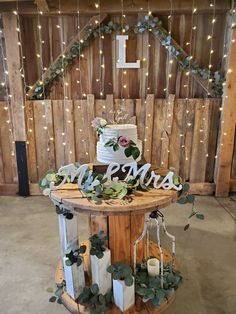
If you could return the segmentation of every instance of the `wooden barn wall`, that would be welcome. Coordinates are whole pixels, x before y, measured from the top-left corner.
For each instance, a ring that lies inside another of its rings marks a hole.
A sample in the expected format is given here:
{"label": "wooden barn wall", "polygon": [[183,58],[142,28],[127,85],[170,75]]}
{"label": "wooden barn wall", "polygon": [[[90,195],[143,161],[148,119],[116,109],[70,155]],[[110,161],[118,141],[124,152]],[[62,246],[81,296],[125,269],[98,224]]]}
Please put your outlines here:
{"label": "wooden barn wall", "polygon": [[[80,99],[82,94],[93,93],[96,98],[100,98],[100,83],[103,89],[103,94],[114,94],[114,98],[129,98],[133,99],[144,98],[147,93],[154,94],[156,98],[165,98],[166,78],[168,74],[168,68],[170,65],[172,75],[170,81],[169,92],[180,98],[200,98],[205,96],[203,89],[191,79],[189,91],[184,85],[188,84],[188,78],[182,71],[175,61],[169,65],[166,49],[160,43],[150,32],[142,35],[136,35],[131,32],[127,44],[127,60],[131,61],[147,59],[147,61],[141,63],[141,69],[127,69],[127,74],[122,77],[121,70],[114,67],[117,59],[115,34],[106,35],[102,43],[102,63],[106,66],[102,71],[101,82],[96,82],[100,75],[99,52],[99,42],[97,38],[84,52],[84,57],[77,61],[66,75],[64,80],[68,82],[67,93],[68,99]],[[40,76],[43,67],[48,67],[61,52],[60,30],[56,26],[61,24],[58,16],[44,16],[26,15],[21,17],[22,41],[25,60],[26,85],[33,85]],[[192,42],[191,53],[199,63],[201,67],[208,67],[209,62],[210,40],[207,41],[207,35],[211,34],[212,22],[212,12],[202,14],[196,14],[193,20],[198,29],[192,32]],[[212,70],[221,70],[224,45],[224,40],[226,25],[226,13],[217,13],[213,39]],[[190,55],[190,46],[185,43],[190,42],[191,28],[191,14],[174,14],[172,24],[172,36]],[[71,15],[62,15],[62,22],[63,39],[66,46],[78,31],[78,17]],[[49,99],[64,99],[64,89],[60,80],[53,89]],[[42,65],[36,55],[40,51],[39,42],[39,34],[37,26],[40,22],[42,26]],[[136,14],[127,14],[124,21],[133,26],[140,17]],[[91,16],[82,16],[79,23],[80,29],[87,23]],[[164,15],[160,15],[165,27],[168,28],[168,18]],[[120,16],[111,14],[110,19],[120,22]],[[81,70],[81,80],[78,69],[79,65]],[[127,86],[122,92],[122,84]]]}
{"label": "wooden barn wall", "polygon": [[[113,99],[113,95],[107,95],[106,99],[95,100],[94,95],[88,95],[87,100],[69,100],[65,102],[61,100],[46,100],[44,104],[40,101],[28,101],[25,108],[27,136],[28,165],[30,182],[35,184],[48,169],[56,169],[65,164],[77,161],[82,163],[94,161],[97,138],[91,126],[91,120],[97,115],[111,120],[111,112],[121,107],[128,112],[133,122],[137,122],[138,130],[138,136],[143,142],[143,153],[146,160],[154,165],[172,167],[186,180],[193,182],[213,182],[213,178],[217,139],[217,133],[219,121],[219,113],[220,99],[191,99],[187,102],[183,99],[175,99],[174,95],[170,95],[168,99],[155,99],[153,95],[148,95],[145,101],[138,99],[127,99],[124,103],[119,99]],[[12,183],[16,181],[15,160],[11,155],[11,148],[5,116],[1,114],[0,123],[0,171],[2,183]],[[1,113],[5,113],[1,105]]]}

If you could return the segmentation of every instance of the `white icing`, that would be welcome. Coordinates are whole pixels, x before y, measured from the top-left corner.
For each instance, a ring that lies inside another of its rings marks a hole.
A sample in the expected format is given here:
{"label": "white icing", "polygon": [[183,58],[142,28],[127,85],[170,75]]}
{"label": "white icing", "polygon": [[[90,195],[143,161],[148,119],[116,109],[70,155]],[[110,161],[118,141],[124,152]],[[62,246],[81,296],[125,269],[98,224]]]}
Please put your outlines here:
{"label": "white icing", "polygon": [[140,156],[135,161],[141,161],[142,149],[142,141],[137,139],[137,126],[132,124],[120,124],[122,125],[116,124],[118,125],[107,125],[103,130],[103,134],[100,135],[100,139],[97,143],[97,160],[104,164],[109,164],[112,162],[116,162],[119,164],[124,164],[128,162],[132,162],[134,161],[133,157],[126,157],[124,151],[126,149],[120,146],[118,151],[114,151],[112,147],[107,147],[103,146],[110,140],[113,139],[117,139],[121,136],[124,136],[133,141],[136,145],[140,151]]}

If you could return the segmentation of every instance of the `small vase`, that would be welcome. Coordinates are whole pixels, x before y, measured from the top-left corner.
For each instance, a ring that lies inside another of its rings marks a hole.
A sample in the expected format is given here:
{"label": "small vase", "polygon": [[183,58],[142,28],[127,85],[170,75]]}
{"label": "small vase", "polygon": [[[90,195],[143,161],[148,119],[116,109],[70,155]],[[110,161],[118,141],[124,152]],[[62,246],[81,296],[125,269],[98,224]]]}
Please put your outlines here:
{"label": "small vase", "polygon": [[114,302],[117,307],[123,312],[127,310],[135,304],[135,292],[134,281],[132,285],[133,286],[126,286],[124,280],[114,280],[113,278],[113,288]]}
{"label": "small vase", "polygon": [[64,278],[66,282],[66,289],[67,293],[71,296],[71,298],[75,300],[80,294],[85,286],[85,280],[83,262],[79,267],[75,262],[72,266],[67,266],[65,262],[67,259],[65,256],[63,259],[64,274]]}
{"label": "small vase", "polygon": [[99,288],[99,293],[105,294],[106,293],[111,289],[111,274],[106,271],[108,267],[111,263],[111,253],[109,249],[106,249],[106,251],[103,251],[104,255],[101,259],[97,258],[98,257],[94,255],[90,255],[91,264],[92,280],[93,285],[94,283],[98,284]]}

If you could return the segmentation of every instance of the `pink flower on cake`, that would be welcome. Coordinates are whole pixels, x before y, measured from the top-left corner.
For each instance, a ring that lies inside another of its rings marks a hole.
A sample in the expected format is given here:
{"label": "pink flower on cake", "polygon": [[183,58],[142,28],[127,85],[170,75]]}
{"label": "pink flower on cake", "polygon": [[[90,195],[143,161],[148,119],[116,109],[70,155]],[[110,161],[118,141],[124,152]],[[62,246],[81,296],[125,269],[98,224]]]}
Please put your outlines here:
{"label": "pink flower on cake", "polygon": [[128,147],[130,145],[130,141],[127,137],[123,136],[120,136],[118,139],[118,144],[123,147]]}

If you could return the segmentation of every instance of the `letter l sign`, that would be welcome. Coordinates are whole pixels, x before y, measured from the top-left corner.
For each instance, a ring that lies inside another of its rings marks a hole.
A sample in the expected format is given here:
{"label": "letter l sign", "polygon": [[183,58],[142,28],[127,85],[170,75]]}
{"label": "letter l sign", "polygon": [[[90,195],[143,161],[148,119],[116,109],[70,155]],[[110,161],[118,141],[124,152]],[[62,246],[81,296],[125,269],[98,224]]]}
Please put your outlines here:
{"label": "letter l sign", "polygon": [[118,51],[119,59],[117,60],[116,67],[119,68],[140,68],[140,60],[135,61],[137,62],[127,63],[126,60],[126,40],[128,40],[128,35],[117,35],[116,38],[117,41],[118,39]]}

